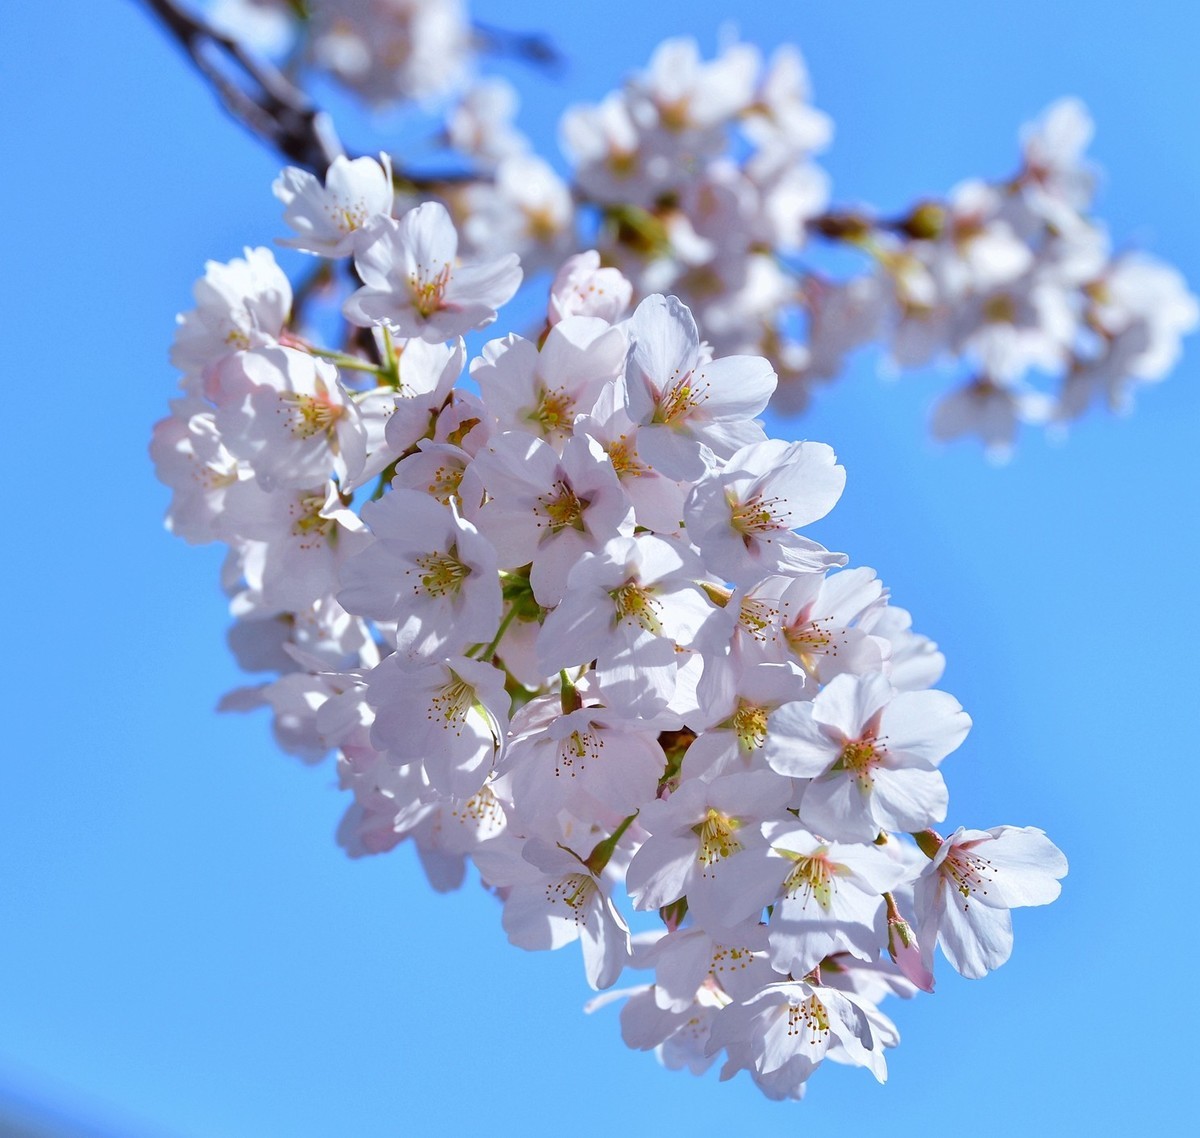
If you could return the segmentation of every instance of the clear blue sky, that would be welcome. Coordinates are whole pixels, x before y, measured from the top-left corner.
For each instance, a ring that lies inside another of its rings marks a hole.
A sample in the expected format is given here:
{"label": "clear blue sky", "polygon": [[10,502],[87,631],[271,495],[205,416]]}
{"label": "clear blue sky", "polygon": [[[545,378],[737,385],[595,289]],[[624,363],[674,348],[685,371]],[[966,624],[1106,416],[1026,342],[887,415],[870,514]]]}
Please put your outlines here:
{"label": "clear blue sky", "polygon": [[[1128,420],[1090,417],[1060,446],[1029,436],[1009,467],[994,469],[971,447],[938,448],[924,438],[932,381],[881,382],[864,367],[820,398],[814,414],[775,431],[833,443],[849,472],[847,494],[819,536],[877,571],[950,659],[944,684],[975,717],[974,733],[947,765],[952,825],[1043,825],[1072,864],[1060,903],[1018,913],[1014,959],[987,981],[967,982],[942,965],[937,996],[889,1008],[905,1037],[882,1089],[865,1072],[823,1068],[803,1105],[767,1104],[743,1076],[729,1085],[670,1073],[620,1045],[613,1009],[590,1018],[577,953],[527,954],[507,945],[495,905],[475,887],[441,898],[427,887],[409,851],[351,864],[333,842],[343,804],[330,768],[302,769],[273,749],[265,720],[216,716],[212,706],[239,678],[225,651],[217,551],[189,549],[160,530],[167,492],[153,480],[145,443],[175,384],[166,357],[174,320],[206,258],[226,259],[283,233],[269,185],[278,163],[217,112],[209,94],[131,0],[0,7],[4,249],[5,452],[9,463],[4,671],[6,730],[0,804],[0,1106],[96,1138],[248,1138],[454,1134],[861,1133],[870,1129],[1190,1134],[1195,1019],[1193,853],[1199,766],[1195,754],[1200,342]],[[1061,93],[1083,96],[1100,124],[1093,154],[1108,172],[1099,205],[1115,236],[1173,261],[1200,287],[1200,129],[1197,125],[1200,6],[1181,0],[1143,6],[1063,0],[730,4],[729,0],[479,3],[482,20],[550,31],[573,62],[563,83],[529,80],[526,125],[545,145],[562,103],[601,96],[668,34],[693,32],[710,51],[726,17],[764,48],[788,38],[801,44],[838,137],[826,160],[838,199],[895,207],[973,174],[1005,174],[1014,163],[1016,127]]]}

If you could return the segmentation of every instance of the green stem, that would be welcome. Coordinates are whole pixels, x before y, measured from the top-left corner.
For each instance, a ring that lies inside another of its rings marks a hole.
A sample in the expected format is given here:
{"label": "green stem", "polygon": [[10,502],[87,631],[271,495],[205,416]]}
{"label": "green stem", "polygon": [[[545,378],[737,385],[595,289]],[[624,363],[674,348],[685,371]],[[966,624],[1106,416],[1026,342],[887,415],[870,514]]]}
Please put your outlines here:
{"label": "green stem", "polygon": [[344,369],[371,373],[381,377],[387,377],[388,373],[386,369],[355,356],[338,351],[309,347],[308,351],[314,355],[326,359]]}
{"label": "green stem", "polygon": [[479,660],[490,660],[495,652],[506,631],[517,615],[517,607],[513,604],[503,619],[494,637],[479,656]]}

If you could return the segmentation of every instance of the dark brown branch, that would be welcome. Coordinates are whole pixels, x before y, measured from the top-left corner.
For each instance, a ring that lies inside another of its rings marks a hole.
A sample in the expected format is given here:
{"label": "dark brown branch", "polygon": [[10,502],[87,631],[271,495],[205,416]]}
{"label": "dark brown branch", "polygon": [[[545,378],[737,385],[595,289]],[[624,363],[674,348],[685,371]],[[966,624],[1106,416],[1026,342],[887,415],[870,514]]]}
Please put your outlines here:
{"label": "dark brown branch", "polygon": [[565,68],[565,59],[550,38],[539,34],[517,32],[476,21],[473,25],[477,42],[481,49],[497,54],[513,57],[553,75],[561,75]]}
{"label": "dark brown branch", "polygon": [[141,0],[190,57],[194,66],[213,88],[226,110],[253,134],[291,162],[321,176],[342,149],[329,116],[311,103],[304,93],[275,68],[254,58],[238,41],[214,29],[207,21],[182,9],[174,0]]}

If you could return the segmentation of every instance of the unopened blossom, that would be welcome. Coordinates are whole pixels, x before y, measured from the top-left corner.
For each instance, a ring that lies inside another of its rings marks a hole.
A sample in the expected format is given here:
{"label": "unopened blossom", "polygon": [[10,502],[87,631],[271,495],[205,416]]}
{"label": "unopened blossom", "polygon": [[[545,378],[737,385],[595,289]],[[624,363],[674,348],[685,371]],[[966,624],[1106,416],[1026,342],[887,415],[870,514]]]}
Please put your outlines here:
{"label": "unopened blossom", "polygon": [[367,156],[350,160],[341,155],[335,158],[326,172],[323,185],[312,173],[295,167],[286,167],[273,186],[274,195],[285,205],[285,220],[297,235],[279,240],[281,244],[331,258],[346,256],[354,251],[366,228],[378,218],[390,216],[394,196],[390,158],[383,153],[378,161]]}
{"label": "unopened blossom", "polygon": [[601,266],[601,259],[597,250],[589,250],[567,258],[559,269],[551,286],[548,319],[552,325],[566,317],[574,315],[595,316],[612,323],[623,316],[631,300],[633,287],[616,268]]}
{"label": "unopened blossom", "polygon": [[342,310],[348,320],[363,327],[385,323],[400,337],[419,337],[437,344],[494,322],[497,309],[513,296],[522,279],[517,254],[509,254],[482,263],[458,264],[458,236],[444,206],[428,201],[405,213],[400,219],[379,218],[355,251],[355,265],[364,284],[346,300]]}

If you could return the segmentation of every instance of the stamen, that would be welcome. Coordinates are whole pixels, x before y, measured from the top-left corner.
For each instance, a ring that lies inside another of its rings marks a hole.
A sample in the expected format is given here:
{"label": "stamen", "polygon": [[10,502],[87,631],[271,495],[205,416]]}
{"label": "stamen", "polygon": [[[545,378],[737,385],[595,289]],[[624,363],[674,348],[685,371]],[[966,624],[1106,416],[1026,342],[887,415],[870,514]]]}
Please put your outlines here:
{"label": "stamen", "polygon": [[457,545],[452,545],[447,552],[422,555],[414,558],[414,563],[423,571],[419,585],[413,584],[413,592],[419,596],[423,590],[425,594],[433,598],[439,598],[449,595],[456,595],[460,592],[462,583],[471,572],[470,568],[457,559]]}
{"label": "stamen", "polygon": [[445,729],[454,731],[456,735],[461,736],[467,713],[476,701],[475,689],[451,670],[451,681],[432,697],[427,718],[435,722],[440,719]]}
{"label": "stamen", "polygon": [[749,546],[752,540],[762,535],[792,528],[788,520],[792,513],[785,498],[765,498],[757,494],[742,503],[730,499],[732,528],[743,535],[745,543]]}
{"label": "stamen", "polygon": [[597,887],[595,880],[587,873],[572,873],[546,887],[546,899],[552,904],[564,903],[572,912],[572,916],[576,924],[586,924],[587,918],[585,906]]}
{"label": "stamen", "polygon": [[[583,512],[590,503],[588,499],[580,499],[564,479],[559,479],[554,485],[556,492],[553,496],[540,495],[534,511],[547,519],[549,527],[554,533],[570,526],[582,532],[585,528],[583,522]],[[545,523],[539,522],[539,528]]]}
{"label": "stamen", "polygon": [[556,777],[566,776],[573,778],[587,770],[587,762],[599,760],[605,740],[590,730],[584,732],[574,731],[559,744],[555,772]]}
{"label": "stamen", "polygon": [[712,877],[711,869],[722,860],[730,857],[744,848],[733,834],[742,825],[738,819],[723,814],[710,806],[704,820],[691,828],[700,839],[698,858],[701,865],[705,867],[704,877]]}
{"label": "stamen", "polygon": [[563,387],[552,391],[542,388],[536,408],[528,414],[528,419],[538,425],[546,436],[570,431],[574,419],[575,403],[574,398]]}
{"label": "stamen", "polygon": [[614,603],[617,623],[627,618],[632,620],[644,629],[656,635],[661,635],[661,622],[659,618],[661,607],[660,602],[641,586],[631,580],[609,593]]}
{"label": "stamen", "polygon": [[767,708],[739,700],[739,705],[732,719],[732,723],[742,750],[750,751],[763,746],[767,738],[769,713]]}
{"label": "stamen", "polygon": [[814,994],[801,1004],[789,1003],[787,1007],[787,1034],[792,1037],[806,1034],[810,1037],[805,1042],[810,1046],[816,1047],[824,1045],[830,1032],[830,1024],[826,1008]]}
{"label": "stamen", "polygon": [[808,899],[812,897],[822,909],[828,912],[831,908],[833,896],[837,889],[836,878],[850,874],[847,867],[830,861],[826,855],[827,847],[819,847],[815,853],[807,856],[784,850],[777,851],[796,862],[784,883],[784,894],[792,898],[804,893],[801,907],[807,907]]}
{"label": "stamen", "polygon": [[652,422],[657,424],[672,425],[690,417],[692,412],[709,398],[710,385],[704,378],[703,373],[696,375],[690,371],[680,378],[678,368],[675,373],[676,377],[659,398]]}
{"label": "stamen", "polygon": [[873,768],[882,760],[877,739],[869,735],[859,740],[846,742],[837,761],[831,769],[836,771],[843,770],[850,771],[858,783],[860,791],[866,793],[873,788],[874,780]]}

